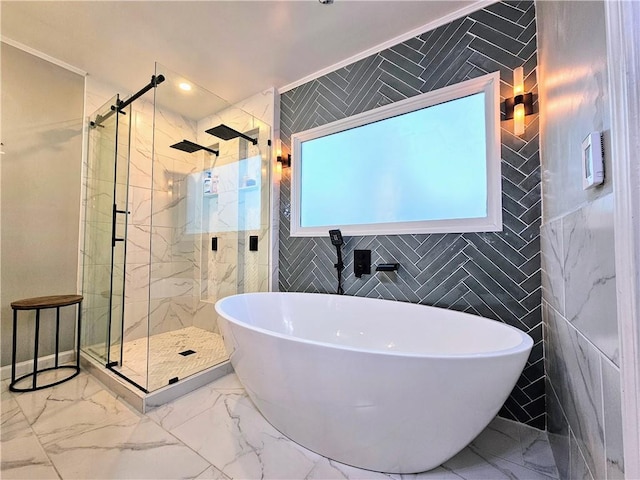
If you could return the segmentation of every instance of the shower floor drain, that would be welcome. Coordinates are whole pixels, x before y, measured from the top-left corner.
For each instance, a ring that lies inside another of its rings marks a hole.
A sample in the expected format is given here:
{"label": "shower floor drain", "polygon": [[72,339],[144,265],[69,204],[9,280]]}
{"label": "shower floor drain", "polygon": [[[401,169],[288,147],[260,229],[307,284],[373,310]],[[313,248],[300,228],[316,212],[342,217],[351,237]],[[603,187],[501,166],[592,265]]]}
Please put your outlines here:
{"label": "shower floor drain", "polygon": [[185,357],[196,353],[194,350],[188,349],[190,350],[186,350],[178,353],[181,355]]}

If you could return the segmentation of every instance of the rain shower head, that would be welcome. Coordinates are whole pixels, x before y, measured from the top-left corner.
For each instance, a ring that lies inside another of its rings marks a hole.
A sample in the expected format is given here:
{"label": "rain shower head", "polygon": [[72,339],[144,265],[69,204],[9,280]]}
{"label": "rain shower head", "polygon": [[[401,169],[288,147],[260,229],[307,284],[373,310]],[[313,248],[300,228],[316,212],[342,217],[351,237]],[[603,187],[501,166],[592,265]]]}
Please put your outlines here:
{"label": "rain shower head", "polygon": [[250,137],[234,129],[223,124],[214,127],[210,128],[205,132],[224,140],[230,140],[239,137],[251,142],[255,146],[259,141]]}
{"label": "rain shower head", "polygon": [[171,147],[188,153],[192,153],[200,150],[204,150],[217,156],[219,155],[219,151],[214,150],[209,148],[195,143],[185,139],[182,141],[177,143],[170,146]]}

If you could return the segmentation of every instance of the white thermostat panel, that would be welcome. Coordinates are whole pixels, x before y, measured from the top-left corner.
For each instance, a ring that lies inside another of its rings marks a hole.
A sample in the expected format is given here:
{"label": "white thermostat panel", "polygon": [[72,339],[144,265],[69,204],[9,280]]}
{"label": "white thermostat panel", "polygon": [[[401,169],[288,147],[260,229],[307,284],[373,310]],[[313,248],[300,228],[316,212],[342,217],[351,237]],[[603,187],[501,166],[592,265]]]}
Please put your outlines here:
{"label": "white thermostat panel", "polygon": [[600,132],[591,132],[582,143],[582,181],[584,190],[594,187],[603,183],[604,179],[604,175],[603,158],[601,136]]}

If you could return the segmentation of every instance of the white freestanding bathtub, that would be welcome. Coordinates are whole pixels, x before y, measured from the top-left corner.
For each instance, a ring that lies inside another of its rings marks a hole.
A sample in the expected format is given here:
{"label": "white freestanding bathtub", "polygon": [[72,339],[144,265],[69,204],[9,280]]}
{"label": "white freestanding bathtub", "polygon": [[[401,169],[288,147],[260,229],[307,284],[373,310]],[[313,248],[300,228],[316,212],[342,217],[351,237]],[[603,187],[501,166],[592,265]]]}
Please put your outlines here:
{"label": "white freestanding bathtub", "polygon": [[250,293],[231,296],[216,302],[219,324],[232,365],[251,399],[267,420],[287,437],[313,451],[336,461],[370,470],[392,473],[413,473],[432,469],[458,453],[482,431],[498,412],[517,381],[532,347],[532,339],[523,332],[500,322],[449,310],[393,301],[323,294],[289,293]]}

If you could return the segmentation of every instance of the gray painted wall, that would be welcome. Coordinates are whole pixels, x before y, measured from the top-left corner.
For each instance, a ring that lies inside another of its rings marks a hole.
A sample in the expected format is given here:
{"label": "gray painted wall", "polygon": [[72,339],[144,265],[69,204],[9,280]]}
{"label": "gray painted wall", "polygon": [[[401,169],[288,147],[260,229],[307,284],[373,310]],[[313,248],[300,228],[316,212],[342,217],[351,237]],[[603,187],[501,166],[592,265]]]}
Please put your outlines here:
{"label": "gray painted wall", "polygon": [[[606,173],[611,171],[609,136],[610,129],[605,14],[603,1],[571,2],[541,2],[536,3],[538,14],[540,67],[541,141],[543,176],[542,192],[544,205],[543,224],[541,230],[543,305],[546,356],[548,428],[557,465],[562,478],[620,479],[624,477],[617,316],[616,308],[612,182]],[[605,143],[605,185],[584,192],[581,182],[581,142],[592,131],[603,131]]]}
{"label": "gray painted wall", "polygon": [[[11,362],[12,311],[9,303],[22,298],[48,295],[77,293],[78,248],[80,199],[84,81],[83,77],[2,42],[2,139],[5,153],[2,157],[1,190],[2,221],[1,284],[2,366]],[[22,312],[19,316],[18,362],[32,357],[34,312]],[[55,310],[46,310],[42,315],[40,355],[53,354]],[[73,306],[61,309],[62,321],[61,351],[73,348],[75,311]]]}
{"label": "gray painted wall", "polygon": [[[541,428],[545,426],[545,412],[541,309],[539,228],[540,224],[540,164],[538,152],[538,116],[527,116],[527,131],[521,139],[512,135],[512,121],[502,122],[502,142],[503,232],[492,233],[349,237],[343,250],[346,264],[344,286],[346,294],[420,303],[469,312],[505,322],[526,331],[534,338],[535,346],[521,377],[500,415]],[[513,68],[524,66],[527,91],[537,92],[536,24],[533,2],[520,1],[497,3],[286,92],[281,97],[281,137],[284,145],[290,145],[291,134],[419,94],[492,72],[500,71],[502,98],[512,96]],[[290,238],[289,233],[290,201],[290,176],[285,168],[281,184],[280,249],[280,291],[334,292],[336,287],[334,263],[336,253],[327,238]],[[353,249],[372,249],[372,264],[395,261],[401,264],[398,274],[376,274],[358,279],[353,276]]]}

